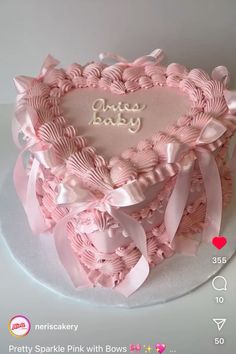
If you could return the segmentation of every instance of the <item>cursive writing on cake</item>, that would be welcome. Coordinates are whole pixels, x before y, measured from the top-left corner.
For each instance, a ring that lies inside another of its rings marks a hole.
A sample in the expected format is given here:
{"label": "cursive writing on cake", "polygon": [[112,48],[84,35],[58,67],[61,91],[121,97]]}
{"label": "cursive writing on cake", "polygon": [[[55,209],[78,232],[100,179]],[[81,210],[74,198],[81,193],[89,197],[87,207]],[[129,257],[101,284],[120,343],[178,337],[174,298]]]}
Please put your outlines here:
{"label": "cursive writing on cake", "polygon": [[[124,126],[128,127],[129,132],[136,133],[140,130],[141,126],[141,117],[137,116],[137,117],[133,116],[128,118],[124,116],[124,114],[133,113],[134,115],[142,111],[146,108],[146,105],[141,104],[137,103],[132,104],[124,102],[119,102],[116,104],[108,104],[104,98],[98,98],[93,102],[92,107],[93,115],[92,120],[88,123],[91,125],[96,125],[115,126],[119,127]],[[100,116],[107,112],[114,114],[111,116]]]}

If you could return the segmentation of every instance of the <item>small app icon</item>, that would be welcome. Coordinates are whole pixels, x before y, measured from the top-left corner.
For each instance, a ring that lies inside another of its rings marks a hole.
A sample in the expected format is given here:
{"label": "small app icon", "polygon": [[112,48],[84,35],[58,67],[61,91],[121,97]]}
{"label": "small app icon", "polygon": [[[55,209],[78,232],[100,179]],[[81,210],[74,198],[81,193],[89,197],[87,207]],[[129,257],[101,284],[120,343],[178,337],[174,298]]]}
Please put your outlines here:
{"label": "small app icon", "polygon": [[145,346],[147,345],[144,345],[145,351],[145,353],[150,353],[152,351],[152,347],[150,345],[149,343],[149,345]]}
{"label": "small app icon", "polygon": [[227,244],[227,238],[224,236],[218,236],[216,237],[215,237],[212,239],[212,243],[216,248],[220,250],[221,249]]}
{"label": "small app icon", "polygon": [[135,352],[133,351],[140,352],[142,348],[143,347],[139,344],[130,344],[130,352]]}
{"label": "small app icon", "polygon": [[162,343],[157,343],[155,346],[156,352],[159,353],[164,353],[164,352],[166,349],[166,345]]}
{"label": "small app icon", "polygon": [[26,336],[30,331],[31,327],[31,325],[29,319],[22,315],[17,315],[10,319],[10,320],[8,324],[8,329],[11,335],[16,337],[18,338]]}
{"label": "small app icon", "polygon": [[221,331],[227,320],[228,319],[213,319],[213,323],[214,321],[217,326],[219,332],[220,331]]}
{"label": "small app icon", "polygon": [[216,276],[212,281],[212,287],[217,291],[227,291],[227,288],[228,284],[226,278],[222,276]]}

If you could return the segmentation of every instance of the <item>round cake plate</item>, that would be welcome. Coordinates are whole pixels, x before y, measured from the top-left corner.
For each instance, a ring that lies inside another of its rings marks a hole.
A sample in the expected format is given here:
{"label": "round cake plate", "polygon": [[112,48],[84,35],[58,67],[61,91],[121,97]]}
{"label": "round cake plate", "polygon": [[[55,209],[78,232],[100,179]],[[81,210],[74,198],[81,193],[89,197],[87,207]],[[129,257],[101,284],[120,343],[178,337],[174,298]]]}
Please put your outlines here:
{"label": "round cake plate", "polygon": [[[78,289],[74,288],[66,272],[60,262],[54,245],[53,238],[49,235],[44,235],[36,236],[32,234],[27,222],[26,216],[15,192],[12,180],[12,173],[10,173],[3,183],[0,193],[0,205],[1,229],[6,245],[17,264],[31,277],[50,290],[56,293],[84,303],[101,306],[112,306],[128,308],[147,306],[166,302],[189,293],[207,281],[221,270],[223,264],[212,264],[212,257],[217,255],[226,256],[228,262],[234,254],[236,250],[236,235],[235,231],[236,227],[235,211],[236,203],[236,189],[234,192],[234,196],[229,207],[225,210],[223,219],[222,234],[228,238],[228,244],[220,251],[210,244],[202,244],[200,247],[196,256],[187,256],[176,254],[171,258],[166,260],[151,271],[150,276],[142,287],[129,297],[127,298],[113,290],[97,288],[93,289]],[[234,184],[236,187],[236,179]]]}

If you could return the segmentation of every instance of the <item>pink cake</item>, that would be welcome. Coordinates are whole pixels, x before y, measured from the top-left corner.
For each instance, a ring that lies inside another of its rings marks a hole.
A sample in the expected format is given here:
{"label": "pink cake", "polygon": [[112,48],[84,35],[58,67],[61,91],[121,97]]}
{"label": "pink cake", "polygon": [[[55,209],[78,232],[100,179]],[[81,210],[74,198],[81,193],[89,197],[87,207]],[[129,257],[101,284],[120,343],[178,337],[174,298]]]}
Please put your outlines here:
{"label": "pink cake", "polygon": [[[19,76],[14,79],[18,92],[13,132],[15,142],[22,150],[15,167],[14,178],[16,189],[24,207],[32,231],[36,234],[47,233],[53,237],[59,257],[75,287],[104,287],[113,288],[126,296],[130,295],[144,283],[152,268],[177,252],[192,255],[196,253],[200,243],[209,241],[220,233],[223,206],[229,202],[232,192],[232,183],[228,161],[228,149],[229,141],[236,129],[235,93],[228,90],[228,70],[222,66],[215,68],[210,76],[201,69],[189,70],[182,65],[174,63],[167,65],[162,65],[163,53],[159,49],[130,63],[124,58],[107,53],[102,55],[100,62],[92,62],[83,66],[75,62],[66,69],[58,68],[58,61],[48,55],[38,77]],[[115,60],[111,66],[104,63],[109,59]]]}

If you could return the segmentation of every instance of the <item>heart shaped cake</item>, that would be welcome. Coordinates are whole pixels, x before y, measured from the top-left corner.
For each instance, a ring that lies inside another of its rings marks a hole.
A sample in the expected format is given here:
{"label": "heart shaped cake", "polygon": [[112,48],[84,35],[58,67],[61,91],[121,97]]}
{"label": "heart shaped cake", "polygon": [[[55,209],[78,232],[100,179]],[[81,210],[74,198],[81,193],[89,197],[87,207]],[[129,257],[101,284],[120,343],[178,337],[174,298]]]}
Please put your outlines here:
{"label": "heart shaped cake", "polygon": [[[24,207],[32,231],[36,234],[48,232],[53,235],[58,255],[75,287],[104,287],[113,288],[128,297],[142,285],[150,273],[150,269],[177,252],[191,255],[196,254],[200,242],[208,242],[220,233],[223,206],[229,202],[232,192],[232,183],[228,161],[228,148],[230,140],[236,129],[235,93],[228,90],[228,70],[222,66],[215,68],[211,76],[201,69],[189,70],[182,65],[174,63],[167,65],[162,64],[163,52],[158,49],[150,54],[130,62],[121,57],[107,53],[102,55],[99,62],[94,62],[84,65],[74,63],[66,69],[58,68],[59,62],[50,56],[46,58],[39,75],[35,77],[18,76],[14,79],[18,94],[13,129],[14,140],[21,150],[14,172],[15,187]],[[113,63],[109,65],[105,63],[112,59]]]}

